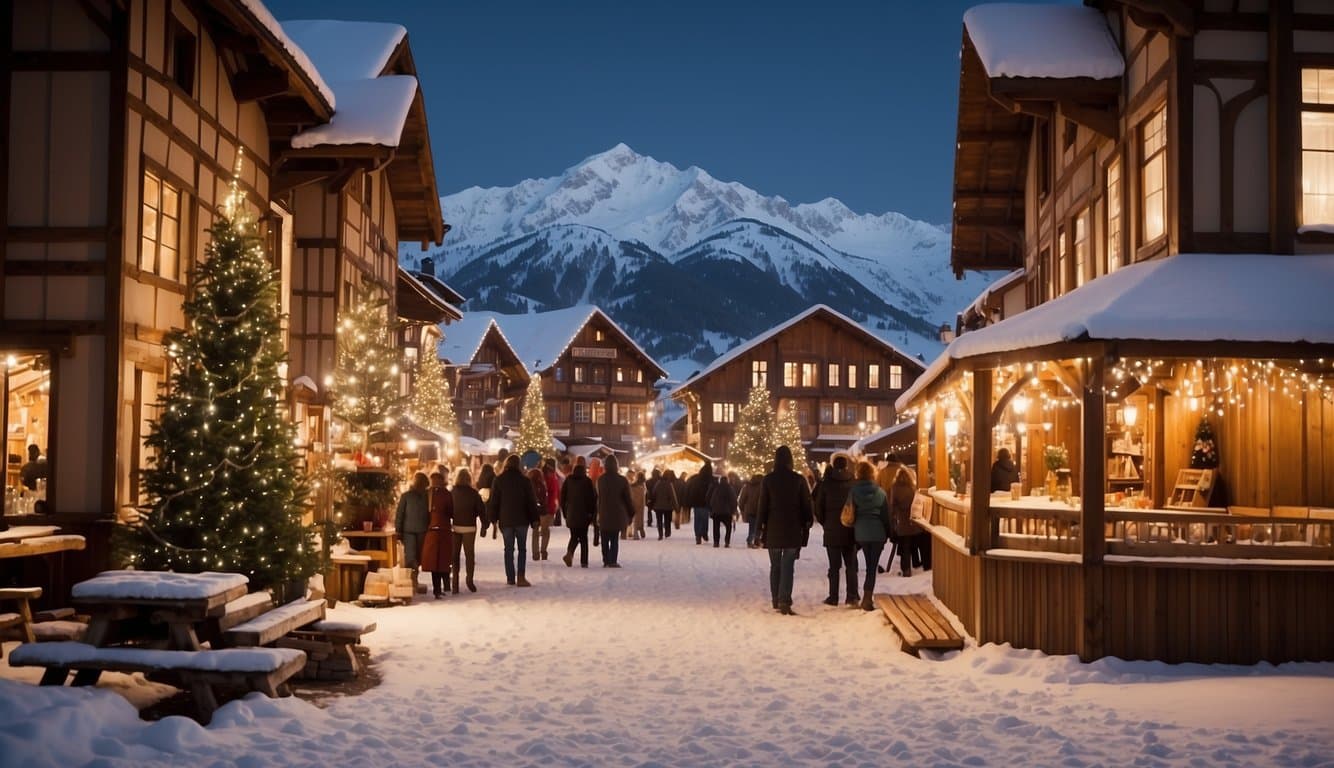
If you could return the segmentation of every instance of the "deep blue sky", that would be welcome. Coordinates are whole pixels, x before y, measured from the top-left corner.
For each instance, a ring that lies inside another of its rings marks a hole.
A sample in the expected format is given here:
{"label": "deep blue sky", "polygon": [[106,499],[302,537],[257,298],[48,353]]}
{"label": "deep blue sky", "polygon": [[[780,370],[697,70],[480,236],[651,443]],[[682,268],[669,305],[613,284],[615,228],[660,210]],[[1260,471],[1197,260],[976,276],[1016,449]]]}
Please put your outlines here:
{"label": "deep blue sky", "polygon": [[440,192],[444,195],[473,185],[506,187],[526,178],[552,175],[622,140],[638,152],[681,167],[697,164],[715,176],[799,203],[835,196],[859,212],[897,211],[936,223],[948,222],[962,12],[981,0],[589,0],[561,2],[556,0],[267,0],[278,19],[331,18],[395,21],[407,27],[426,98]]}

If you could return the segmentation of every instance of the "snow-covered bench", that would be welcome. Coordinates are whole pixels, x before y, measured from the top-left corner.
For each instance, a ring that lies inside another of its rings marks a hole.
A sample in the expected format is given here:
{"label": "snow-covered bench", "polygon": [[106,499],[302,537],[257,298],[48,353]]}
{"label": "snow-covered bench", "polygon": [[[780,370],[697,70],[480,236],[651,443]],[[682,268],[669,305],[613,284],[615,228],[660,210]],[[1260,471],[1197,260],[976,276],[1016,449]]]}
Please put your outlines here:
{"label": "snow-covered bench", "polygon": [[222,634],[224,643],[229,646],[246,647],[267,646],[293,631],[323,619],[325,615],[325,604],[323,600],[308,601],[304,599],[299,599],[280,607],[260,613],[253,618],[225,630]]}
{"label": "snow-covered bench", "polygon": [[915,656],[923,648],[941,650],[958,650],[963,648],[964,641],[927,595],[877,594],[873,600],[881,609],[892,626],[902,638],[902,650]]}
{"label": "snow-covered bench", "polygon": [[355,652],[355,647],[363,635],[377,629],[374,622],[339,620],[320,620],[277,641],[277,646],[297,648],[307,652],[307,665],[299,676],[304,679],[341,680],[358,677],[364,669]]}
{"label": "snow-covered bench", "polygon": [[[286,693],[286,681],[305,666],[306,656],[301,650],[285,648],[253,648],[189,651],[120,647],[101,648],[79,642],[52,642],[38,644],[30,643],[19,646],[10,655],[10,666],[45,667],[41,685],[63,685],[72,669],[78,671],[73,685],[91,685],[102,671],[158,673],[167,672],[192,692],[201,722],[207,724],[218,704],[213,687],[261,692],[273,698]],[[83,675],[85,671],[97,674]]]}

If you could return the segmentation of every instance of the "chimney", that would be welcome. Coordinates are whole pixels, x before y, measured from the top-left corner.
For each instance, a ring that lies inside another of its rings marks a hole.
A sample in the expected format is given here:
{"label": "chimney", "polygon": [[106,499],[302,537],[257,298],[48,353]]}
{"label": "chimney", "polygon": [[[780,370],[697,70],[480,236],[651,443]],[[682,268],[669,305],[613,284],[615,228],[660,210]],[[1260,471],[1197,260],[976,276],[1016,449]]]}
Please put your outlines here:
{"label": "chimney", "polygon": [[430,256],[421,258],[420,267],[420,272],[435,278],[436,276],[433,259]]}

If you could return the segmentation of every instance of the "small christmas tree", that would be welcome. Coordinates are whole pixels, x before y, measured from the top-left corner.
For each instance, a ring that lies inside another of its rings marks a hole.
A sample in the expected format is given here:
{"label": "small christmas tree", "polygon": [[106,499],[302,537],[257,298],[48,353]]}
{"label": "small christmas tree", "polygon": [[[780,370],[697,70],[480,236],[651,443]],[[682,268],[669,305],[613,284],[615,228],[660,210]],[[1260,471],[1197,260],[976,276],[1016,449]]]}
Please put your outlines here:
{"label": "small christmas tree", "polygon": [[531,450],[545,457],[555,456],[554,439],[546,419],[546,409],[542,393],[540,376],[535,376],[530,380],[521,415],[519,436],[515,443],[515,452],[521,455]]}
{"label": "small christmas tree", "polygon": [[789,399],[785,408],[781,408],[775,420],[773,443],[774,447],[786,445],[791,449],[794,460],[794,466],[799,471],[807,465],[807,458],[803,445],[800,427],[797,420],[797,402]]}
{"label": "small christmas tree", "polygon": [[386,300],[377,296],[374,286],[368,283],[362,286],[354,303],[340,312],[337,328],[337,358],[331,391],[334,417],[347,423],[356,437],[355,447],[364,453],[368,445],[370,432],[384,429],[399,417],[405,399],[399,395],[399,358],[396,337],[397,326],[389,321]]}
{"label": "small christmas tree", "polygon": [[1196,431],[1190,466],[1196,469],[1207,469],[1216,468],[1219,464],[1219,458],[1213,431],[1208,419],[1203,418]]}
{"label": "small christmas tree", "polygon": [[221,217],[212,225],[204,259],[192,277],[192,292],[184,304],[185,329],[173,329],[164,340],[170,363],[169,386],[158,402],[159,413],[145,442],[152,452],[141,482],[146,501],[135,526],[128,528],[120,542],[129,565],[140,569],[184,572],[223,571],[247,574],[252,588],[279,587],[316,572],[319,554],[313,542],[313,530],[302,522],[307,489],[294,444],[295,431],[285,412],[279,367],[285,358],[278,300],[279,284],[250,218],[235,209],[241,196],[234,190]]}
{"label": "small christmas tree", "polygon": [[728,464],[744,477],[767,473],[777,446],[774,442],[774,416],[767,389],[761,385],[750,390],[747,404],[740,409],[727,457]]}
{"label": "small christmas tree", "polygon": [[423,355],[417,367],[412,398],[412,411],[415,422],[432,431],[445,436],[456,447],[460,438],[459,424],[452,401],[452,393],[442,364],[438,356],[432,353]]}

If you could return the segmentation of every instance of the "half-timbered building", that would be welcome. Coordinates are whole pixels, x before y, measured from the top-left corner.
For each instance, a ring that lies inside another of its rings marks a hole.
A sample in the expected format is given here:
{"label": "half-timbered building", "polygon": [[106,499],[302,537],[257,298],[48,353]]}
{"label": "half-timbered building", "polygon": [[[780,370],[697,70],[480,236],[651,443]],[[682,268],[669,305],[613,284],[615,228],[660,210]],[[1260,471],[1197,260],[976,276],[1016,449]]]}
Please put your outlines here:
{"label": "half-timbered building", "polygon": [[484,441],[506,438],[508,427],[519,423],[521,402],[531,378],[528,370],[501,330],[496,317],[483,313],[468,313],[461,321],[448,327],[439,352],[452,388],[453,400],[462,436]]}
{"label": "half-timbered building", "polygon": [[820,459],[898,421],[894,402],[916,379],[924,367],[918,360],[876,335],[852,319],[824,305],[816,305],[731,350],[672,391],[671,396],[686,406],[686,441],[708,455],[726,457],[739,413],[754,386],[767,386],[778,410],[796,409],[796,419],[810,454]]}
{"label": "half-timbered building", "polygon": [[[1319,308],[1334,278],[1331,255],[1334,125],[1334,6],[1315,2],[1092,0],[1083,6],[982,5],[965,13],[961,56],[951,261],[955,269],[1020,269],[1028,310],[1002,318],[977,305],[961,333],[898,405],[917,414],[919,467],[935,508],[935,593],[980,641],[1008,642],[1053,653],[1208,662],[1334,658],[1334,624],[1324,606],[1333,583],[1334,464],[1334,320]],[[1014,490],[989,488],[989,464],[1001,446],[1013,448],[1025,478]]]}

